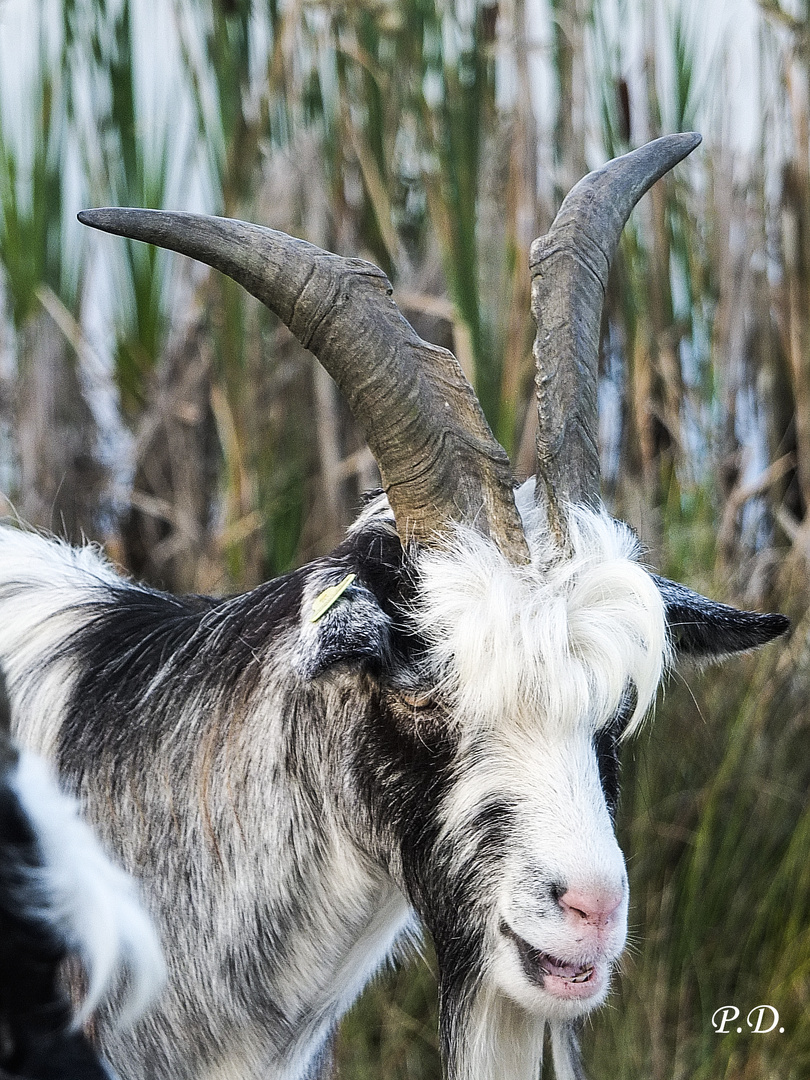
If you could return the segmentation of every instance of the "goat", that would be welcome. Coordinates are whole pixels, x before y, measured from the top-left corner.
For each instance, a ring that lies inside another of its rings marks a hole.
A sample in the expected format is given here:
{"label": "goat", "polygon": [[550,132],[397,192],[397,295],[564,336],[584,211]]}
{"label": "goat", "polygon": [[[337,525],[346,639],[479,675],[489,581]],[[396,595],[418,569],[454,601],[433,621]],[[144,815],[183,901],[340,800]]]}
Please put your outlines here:
{"label": "goat", "polygon": [[277,314],[337,379],[380,467],[385,491],[372,498],[334,552],[245,594],[224,599],[170,596],[120,578],[99,554],[7,528],[0,542],[0,657],[7,665],[21,739],[53,760],[104,839],[138,878],[166,942],[169,979],[161,1001],[130,1035],[101,1024],[101,1043],[123,1077],[309,1080],[328,1073],[331,1032],[375,971],[420,925],[432,934],[438,962],[441,1042],[448,1080],[529,1080],[538,1076],[547,1026],[558,1080],[581,1076],[575,1031],[579,1019],[602,1002],[626,938],[628,890],[624,860],[614,835],[618,742],[638,727],[676,654],[707,660],[764,644],[788,627],[782,615],[739,612],[646,571],[634,535],[600,506],[596,434],[596,367],[601,306],[610,261],[632,207],[650,185],[697,146],[699,135],[658,139],[581,180],[565,200],[549,234],[532,245],[539,421],[537,479],[519,487],[454,356],[419,339],[390,299],[391,286],[380,270],[247,222],[127,208],[86,211],[79,218],[88,225],[183,252],[231,275]]}
{"label": "goat", "polygon": [[[87,825],[79,819],[74,802],[60,791],[43,762],[29,751],[19,752],[10,738],[10,711],[4,681],[0,673],[0,1080],[114,1080],[80,1026],[114,989],[119,975],[128,972],[119,1023],[132,1022],[152,1002],[162,984],[163,966],[157,936],[134,894],[131,880],[108,860]],[[88,984],[85,999],[75,1018],[60,982],[60,966],[70,954],[82,960]]]}

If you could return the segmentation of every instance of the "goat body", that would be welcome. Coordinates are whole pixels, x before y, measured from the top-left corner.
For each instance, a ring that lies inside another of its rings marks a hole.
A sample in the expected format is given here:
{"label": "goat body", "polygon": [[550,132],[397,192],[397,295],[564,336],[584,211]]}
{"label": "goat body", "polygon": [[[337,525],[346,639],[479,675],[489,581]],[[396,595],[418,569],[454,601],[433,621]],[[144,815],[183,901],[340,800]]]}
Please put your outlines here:
{"label": "goat body", "polygon": [[[645,571],[630,531],[597,510],[569,510],[570,557],[561,560],[528,483],[517,498],[532,561],[515,567],[491,541],[463,525],[438,549],[402,548],[385,497],[372,501],[334,553],[241,596],[221,600],[169,596],[119,578],[93,548],[78,550],[11,528],[0,533],[0,646],[22,742],[51,756],[105,842],[138,879],[163,936],[170,976],[160,1004],[129,1034],[101,1025],[103,1046],[124,1079],[314,1078],[328,1058],[329,1035],[373,973],[423,923],[433,935],[439,964],[442,1041],[450,1080],[528,1080],[538,1075],[545,1023],[551,1025],[558,1076],[576,1076],[571,1024],[602,1001],[626,936],[627,878],[611,824],[617,796],[617,743],[646,713],[674,648],[700,658],[756,646],[785,630],[783,617],[736,612]],[[317,621],[311,619],[314,599],[352,572],[354,581]]]}

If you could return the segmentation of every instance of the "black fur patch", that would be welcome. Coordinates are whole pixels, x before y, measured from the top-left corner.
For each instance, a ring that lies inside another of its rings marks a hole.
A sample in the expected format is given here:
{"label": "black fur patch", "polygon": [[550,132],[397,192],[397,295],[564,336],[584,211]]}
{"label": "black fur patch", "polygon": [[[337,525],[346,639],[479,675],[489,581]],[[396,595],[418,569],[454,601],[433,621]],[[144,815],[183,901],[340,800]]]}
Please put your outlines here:
{"label": "black fur patch", "polygon": [[620,787],[620,760],[618,751],[619,741],[629,723],[637,704],[637,696],[631,687],[625,694],[623,702],[614,717],[598,731],[594,739],[594,743],[601,784],[611,819],[614,823],[619,801]]}
{"label": "black fur patch", "polygon": [[620,734],[615,725],[611,723],[601,728],[595,737],[594,741],[601,784],[605,799],[611,819],[615,823],[615,816],[617,811],[620,789],[620,764],[618,752],[618,739]]}
{"label": "black fur patch", "polygon": [[[507,836],[512,827],[513,812],[507,798],[483,806],[464,834],[471,839],[469,860],[459,868],[451,865],[452,850],[438,842],[442,821],[442,806],[456,778],[459,766],[457,737],[439,700],[413,710],[396,687],[388,684],[361,729],[354,756],[354,782],[367,801],[368,824],[382,853],[396,852],[401,859],[401,886],[434,940],[439,968],[440,1034],[444,1055],[450,1063],[457,1048],[456,1032],[476,988],[485,954],[485,932],[479,900],[485,886],[480,877],[484,870],[488,881],[507,848]],[[398,682],[404,681],[403,672],[398,671]],[[397,866],[390,867],[398,880]]]}
{"label": "black fur patch", "polygon": [[[208,687],[216,699],[244,700],[258,680],[262,664],[276,639],[299,615],[303,571],[275,579],[246,594],[221,600],[196,596],[178,597],[124,584],[106,591],[106,597],[93,605],[85,623],[67,642],[63,651],[75,661],[79,673],[60,733],[58,752],[60,765],[73,775],[80,774],[86,763],[105,751],[115,755],[146,740],[156,740],[176,723],[175,707],[192,691],[204,692]],[[146,710],[140,711],[145,698],[160,676],[160,686]]]}

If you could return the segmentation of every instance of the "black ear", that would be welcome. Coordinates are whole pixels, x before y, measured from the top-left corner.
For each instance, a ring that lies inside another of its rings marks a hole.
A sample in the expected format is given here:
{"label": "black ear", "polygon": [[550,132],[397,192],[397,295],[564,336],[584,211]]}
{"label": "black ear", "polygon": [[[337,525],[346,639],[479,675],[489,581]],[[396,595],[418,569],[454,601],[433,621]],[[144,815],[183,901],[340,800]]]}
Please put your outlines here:
{"label": "black ear", "polygon": [[[382,666],[390,654],[391,620],[381,608],[375,596],[354,574],[344,575],[341,569],[330,568],[312,575],[304,591],[296,666],[305,677],[312,678],[338,663],[359,663],[374,667]],[[341,590],[335,599],[330,598],[329,590]],[[345,584],[348,576],[352,578],[351,583]]]}
{"label": "black ear", "polygon": [[717,660],[734,653],[746,651],[761,646],[787,631],[790,625],[789,620],[781,614],[762,614],[740,610],[713,601],[680,584],[652,575],[663,598],[670,635],[677,655],[698,660]]}

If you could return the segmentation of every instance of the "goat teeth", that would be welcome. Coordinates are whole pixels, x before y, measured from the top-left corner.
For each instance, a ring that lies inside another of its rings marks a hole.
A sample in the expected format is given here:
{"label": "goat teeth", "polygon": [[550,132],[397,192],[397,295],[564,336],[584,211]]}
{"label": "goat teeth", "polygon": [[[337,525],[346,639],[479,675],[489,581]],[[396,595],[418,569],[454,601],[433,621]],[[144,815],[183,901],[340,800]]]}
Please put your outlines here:
{"label": "goat teeth", "polygon": [[571,981],[579,983],[586,981],[590,978],[593,973],[593,967],[589,967],[583,971],[571,977]]}

